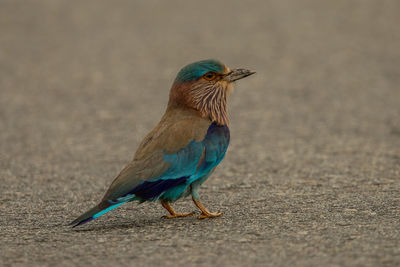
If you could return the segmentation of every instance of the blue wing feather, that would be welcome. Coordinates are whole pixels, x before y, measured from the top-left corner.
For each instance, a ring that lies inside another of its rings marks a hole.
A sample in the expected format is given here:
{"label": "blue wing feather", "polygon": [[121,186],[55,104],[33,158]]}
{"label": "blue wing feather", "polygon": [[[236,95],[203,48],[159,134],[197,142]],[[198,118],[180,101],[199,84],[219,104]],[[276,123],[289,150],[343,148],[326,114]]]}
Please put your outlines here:
{"label": "blue wing feather", "polygon": [[187,177],[192,175],[196,170],[199,161],[202,155],[203,151],[203,146],[202,142],[191,141],[188,145],[174,154],[164,154],[164,160],[170,164],[168,170],[159,177],[155,179],[176,179],[182,177]]}
{"label": "blue wing feather", "polygon": [[[123,196],[119,199],[124,201],[128,198],[143,200],[156,200],[160,198],[172,201],[180,197],[189,185],[199,179],[209,174],[211,170],[217,166],[223,158],[229,144],[229,130],[227,126],[220,126],[213,122],[208,129],[206,137],[200,142],[191,141],[188,145],[181,149],[177,153],[171,154],[164,154],[164,160],[170,164],[168,168],[163,174],[143,182],[131,190],[127,195]],[[203,151],[205,155],[202,160]]]}

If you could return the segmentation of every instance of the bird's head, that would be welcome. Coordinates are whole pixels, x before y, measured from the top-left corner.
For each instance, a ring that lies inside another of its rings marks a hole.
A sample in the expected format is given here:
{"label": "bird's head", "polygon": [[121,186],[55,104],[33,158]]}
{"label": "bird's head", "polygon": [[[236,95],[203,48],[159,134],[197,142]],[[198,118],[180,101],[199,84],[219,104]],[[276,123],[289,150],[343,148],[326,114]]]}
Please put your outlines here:
{"label": "bird's head", "polygon": [[246,77],[255,73],[246,69],[230,69],[222,63],[216,60],[209,59],[193,63],[183,67],[177,75],[170,92],[169,107],[185,107],[197,110],[203,118],[207,118],[221,125],[228,125],[227,99],[233,87],[234,82],[238,80]]}

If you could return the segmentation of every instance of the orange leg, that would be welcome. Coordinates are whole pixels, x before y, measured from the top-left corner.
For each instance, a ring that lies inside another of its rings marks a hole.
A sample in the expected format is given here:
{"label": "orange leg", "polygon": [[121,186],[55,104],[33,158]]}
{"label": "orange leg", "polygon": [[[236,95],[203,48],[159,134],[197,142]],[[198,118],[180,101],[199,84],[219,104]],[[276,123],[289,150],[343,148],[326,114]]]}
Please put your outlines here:
{"label": "orange leg", "polygon": [[205,206],[198,200],[194,198],[192,198],[193,201],[196,206],[201,210],[202,214],[198,216],[198,219],[212,218],[217,217],[223,214],[221,213],[223,212],[217,212],[213,213],[209,212]]}
{"label": "orange leg", "polygon": [[176,213],[176,212],[172,207],[169,202],[161,202],[162,206],[171,214],[169,215],[167,215],[163,217],[168,219],[182,217],[190,216],[194,214],[194,212],[184,213]]}

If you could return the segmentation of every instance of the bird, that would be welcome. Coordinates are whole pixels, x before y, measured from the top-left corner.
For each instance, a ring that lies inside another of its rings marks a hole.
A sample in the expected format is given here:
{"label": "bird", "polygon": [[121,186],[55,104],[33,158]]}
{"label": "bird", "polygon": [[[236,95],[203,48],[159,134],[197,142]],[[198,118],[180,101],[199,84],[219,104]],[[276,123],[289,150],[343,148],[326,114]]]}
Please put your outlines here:
{"label": "bird", "polygon": [[171,204],[179,199],[191,196],[194,203],[201,212],[197,219],[213,218],[220,216],[223,212],[211,212],[201,203],[198,191],[200,187],[209,177],[224,157],[230,141],[230,134],[227,101],[236,81],[256,73],[244,68],[231,69],[216,59],[207,59],[186,65],[179,71],[172,85],[166,110],[160,121],[147,135],[140,144],[131,162],[125,166],[111,184],[100,202],[95,206],[80,216],[69,224],[74,227],[85,224],[126,203],[133,201],[141,203],[149,201],[154,202],[159,201],[169,214],[165,218],[170,219],[194,215],[194,212],[182,213],[176,212]]}

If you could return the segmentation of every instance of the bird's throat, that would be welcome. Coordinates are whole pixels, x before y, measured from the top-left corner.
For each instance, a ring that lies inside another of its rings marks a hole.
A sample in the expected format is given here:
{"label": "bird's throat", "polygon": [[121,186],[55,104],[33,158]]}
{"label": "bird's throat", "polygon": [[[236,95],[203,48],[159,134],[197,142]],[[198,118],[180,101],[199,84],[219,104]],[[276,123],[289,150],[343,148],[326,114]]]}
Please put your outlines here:
{"label": "bird's throat", "polygon": [[[229,125],[227,101],[229,94],[232,89],[232,86],[221,83],[217,83],[211,86],[204,86],[204,84],[200,84],[182,85],[171,89],[169,107],[174,106],[185,106],[197,110],[201,117],[205,118],[217,123],[219,125]],[[177,96],[184,96],[182,97],[175,97]]]}
{"label": "bird's throat", "polygon": [[201,116],[205,118],[209,118],[211,121],[215,122],[219,125],[229,125],[228,110],[227,103],[228,93],[225,87],[220,84],[216,84],[215,86],[207,88],[198,89],[195,87],[192,88],[191,96],[191,104],[200,112]]}

